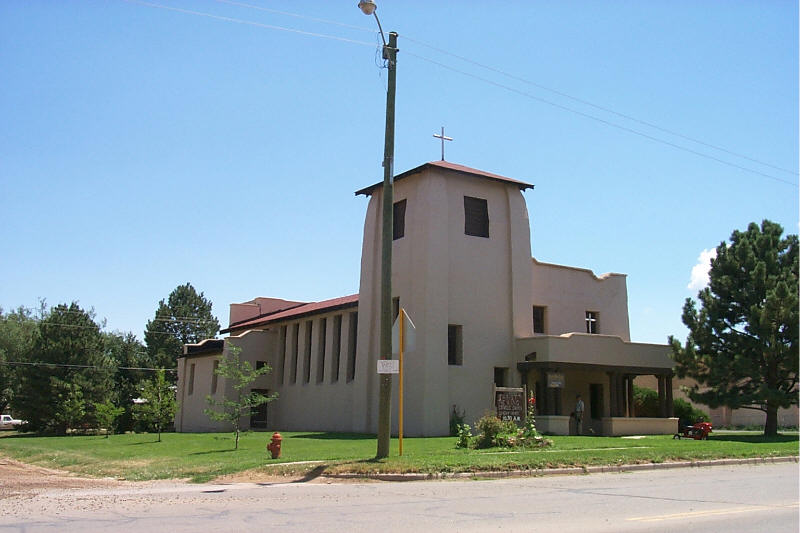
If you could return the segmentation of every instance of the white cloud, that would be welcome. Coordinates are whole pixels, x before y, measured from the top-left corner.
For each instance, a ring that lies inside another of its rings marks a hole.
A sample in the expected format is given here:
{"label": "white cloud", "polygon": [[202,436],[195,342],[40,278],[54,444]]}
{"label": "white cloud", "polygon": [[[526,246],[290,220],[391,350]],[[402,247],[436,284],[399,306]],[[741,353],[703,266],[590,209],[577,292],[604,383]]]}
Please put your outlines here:
{"label": "white cloud", "polygon": [[688,289],[695,290],[700,290],[708,284],[709,280],[708,273],[710,269],[710,261],[714,258],[716,258],[716,249],[705,249],[700,253],[697,264],[692,269],[690,282],[687,286]]}

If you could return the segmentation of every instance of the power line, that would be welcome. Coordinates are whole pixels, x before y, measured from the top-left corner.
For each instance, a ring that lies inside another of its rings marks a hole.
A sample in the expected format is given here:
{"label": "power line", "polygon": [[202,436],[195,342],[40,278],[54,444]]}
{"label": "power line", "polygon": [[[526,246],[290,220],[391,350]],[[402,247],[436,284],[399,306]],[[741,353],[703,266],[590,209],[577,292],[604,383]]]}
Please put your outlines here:
{"label": "power line", "polygon": [[331,35],[304,31],[298,29],[266,24],[262,23],[229,17],[221,16],[208,13],[179,8],[138,0],[123,0],[123,1],[134,4],[199,16],[240,24],[293,33],[314,37],[322,38],[373,47],[375,43],[370,43]]}
{"label": "power line", "polygon": [[403,38],[420,45],[471,64],[502,75],[514,80],[527,84],[589,106],[615,115],[677,137],[741,158],[781,171],[797,176],[799,172],[770,164],[760,160],[683,134],[658,125],[589,101],[571,95],[562,91],[557,90],[509,73],[499,69],[476,61],[415,39],[403,34]]}
{"label": "power line", "polygon": [[[404,54],[429,62],[443,68],[509,91],[554,107],[667,146],[735,168],[793,186],[798,187],[796,183],[707,154],[604,119],[534,95],[512,87],[456,68],[435,60],[411,52],[405,51]],[[441,52],[526,83],[614,114],[627,119],[635,121],[673,135],[767,166],[796,175],[796,172],[772,165],[744,155],[701,141],[589,102],[506,73],[498,69],[484,65],[413,39],[405,37],[410,40],[424,46],[428,46]],[[216,19],[224,21],[301,34],[308,36],[329,39],[367,46],[374,46],[374,44],[328,35],[250,21],[156,4],[139,0],[123,0],[130,3]],[[243,7],[260,8],[246,4],[237,3]],[[312,18],[297,14],[290,14],[302,18]],[[332,23],[323,19],[316,20]]]}
{"label": "power line", "polygon": [[250,4],[228,0],[213,0],[219,3],[227,4],[282,15],[335,25],[351,29],[368,32],[376,35],[380,33],[376,29],[352,25],[332,20],[312,17],[296,13],[287,12]]}
{"label": "power line", "polygon": [[178,370],[176,369],[155,368],[145,367],[137,367],[115,366],[102,367],[97,365],[87,365],[65,364],[56,363],[36,362],[1,361],[0,361],[0,365],[17,366],[51,367],[58,368],[72,368],[91,369],[110,370],[114,369],[119,370],[156,371],[175,372]]}
{"label": "power line", "polygon": [[[615,110],[546,86],[507,72],[492,66],[484,64],[412,37],[402,33],[404,39],[468,63],[520,82],[524,83],[597,109],[683,139],[716,150],[777,170],[796,176],[800,175],[797,171],[788,169],[762,161],[758,159],[681,133]],[[319,22],[375,33],[375,30],[331,20],[312,17],[300,14],[277,10],[230,0],[214,0],[217,2],[231,5]]]}
{"label": "power line", "polygon": [[798,184],[757,170],[746,167],[670,142],[634,129],[623,126],[601,118],[531,94],[526,92],[450,66],[435,60],[406,51],[405,54],[431,63],[446,69],[475,79],[557,108],[604,124],[617,129],[652,140],[659,143],[705,158],[748,172],[796,187]]}

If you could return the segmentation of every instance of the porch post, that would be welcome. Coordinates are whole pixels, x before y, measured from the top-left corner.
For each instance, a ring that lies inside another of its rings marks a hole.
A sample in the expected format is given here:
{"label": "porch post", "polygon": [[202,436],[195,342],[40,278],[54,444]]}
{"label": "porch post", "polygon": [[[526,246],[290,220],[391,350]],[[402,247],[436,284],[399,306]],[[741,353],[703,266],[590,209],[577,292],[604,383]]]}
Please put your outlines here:
{"label": "porch post", "polygon": [[666,378],[662,375],[657,375],[658,383],[658,387],[659,409],[659,416],[662,418],[666,418],[667,412],[666,389]]}
{"label": "porch post", "polygon": [[635,417],[634,387],[634,375],[627,375],[627,417]]}
{"label": "porch post", "polygon": [[674,404],[673,399],[672,376],[665,376],[666,394],[667,410],[667,417],[674,417]]}
{"label": "porch post", "polygon": [[608,372],[609,380],[610,407],[609,414],[612,418],[618,416],[618,385],[617,374],[613,372]]}

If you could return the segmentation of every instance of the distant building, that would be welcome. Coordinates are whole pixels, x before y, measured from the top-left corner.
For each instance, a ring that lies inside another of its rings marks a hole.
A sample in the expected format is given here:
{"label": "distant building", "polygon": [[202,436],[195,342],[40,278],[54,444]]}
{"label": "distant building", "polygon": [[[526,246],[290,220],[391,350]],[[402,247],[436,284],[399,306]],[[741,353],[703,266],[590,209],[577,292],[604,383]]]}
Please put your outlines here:
{"label": "distant building", "polygon": [[[444,161],[425,164],[394,177],[393,298],[395,312],[402,306],[416,323],[416,347],[405,356],[405,434],[411,436],[447,435],[452,410],[463,411],[469,424],[493,408],[493,386],[524,387],[538,398],[537,428],[560,435],[576,431],[570,416],[578,393],[585,403],[584,433],[603,435],[670,433],[677,431],[677,420],[672,417],[672,365],[668,346],[630,342],[626,278],[623,274],[594,275],[591,271],[539,262],[531,256],[530,223],[522,192],[533,185]],[[231,346],[240,346],[242,358],[274,368],[253,386],[280,396],[244,423],[244,427],[289,430],[321,430],[372,433],[377,432],[381,221],[382,183],[356,192],[369,197],[363,237],[359,294],[310,304],[264,297],[231,306],[227,338],[186,346],[178,367],[177,431],[211,431],[228,429],[222,423],[210,421],[203,413],[206,395],[221,396],[230,385],[213,374],[217,359]],[[637,376],[652,376],[661,396],[661,418],[634,418],[632,384]],[[397,388],[394,384],[393,420],[396,432]]]}

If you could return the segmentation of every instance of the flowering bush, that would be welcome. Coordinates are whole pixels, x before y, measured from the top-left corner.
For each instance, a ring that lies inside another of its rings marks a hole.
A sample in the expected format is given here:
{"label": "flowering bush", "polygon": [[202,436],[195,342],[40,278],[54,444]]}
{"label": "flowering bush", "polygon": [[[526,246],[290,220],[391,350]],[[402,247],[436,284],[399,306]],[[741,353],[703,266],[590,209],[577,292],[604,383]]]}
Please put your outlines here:
{"label": "flowering bush", "polygon": [[456,446],[458,448],[466,448],[470,447],[472,435],[471,434],[471,428],[469,424],[459,424],[457,427],[457,436],[458,438]]}
{"label": "flowering bush", "polygon": [[494,447],[544,447],[552,445],[552,441],[541,436],[536,430],[534,417],[536,401],[532,396],[527,402],[527,416],[524,424],[520,429],[511,421],[503,421],[493,414],[486,414],[476,422],[476,428],[479,433],[472,443],[471,439],[470,426],[466,424],[459,425],[457,448],[463,448],[472,447],[480,449]]}

